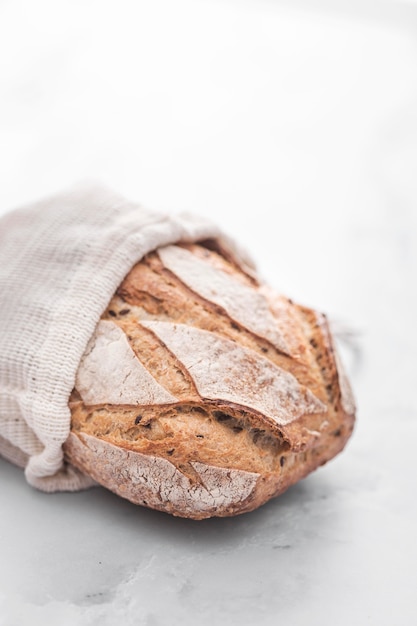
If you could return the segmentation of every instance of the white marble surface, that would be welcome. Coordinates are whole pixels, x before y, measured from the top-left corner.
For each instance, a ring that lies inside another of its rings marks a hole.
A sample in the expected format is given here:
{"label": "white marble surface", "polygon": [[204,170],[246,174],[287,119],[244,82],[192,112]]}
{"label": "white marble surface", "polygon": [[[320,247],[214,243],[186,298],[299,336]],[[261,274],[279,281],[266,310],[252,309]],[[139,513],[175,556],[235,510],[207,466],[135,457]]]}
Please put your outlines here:
{"label": "white marble surface", "polygon": [[417,623],[415,530],[417,523],[415,443],[417,436],[416,365],[417,185],[417,4],[410,2],[295,0],[291,2],[190,0],[49,2],[0,1],[0,212],[86,178],[96,178],[153,208],[186,209],[209,215],[250,249],[265,277],[276,287],[357,330],[356,348],[345,352],[359,404],[357,428],[345,453],[258,511],[233,519],[193,522],[138,508],[99,488],[76,494],[45,495],[27,487],[21,471],[0,459],[0,626],[50,625],[250,625],[254,624],[412,626]]}

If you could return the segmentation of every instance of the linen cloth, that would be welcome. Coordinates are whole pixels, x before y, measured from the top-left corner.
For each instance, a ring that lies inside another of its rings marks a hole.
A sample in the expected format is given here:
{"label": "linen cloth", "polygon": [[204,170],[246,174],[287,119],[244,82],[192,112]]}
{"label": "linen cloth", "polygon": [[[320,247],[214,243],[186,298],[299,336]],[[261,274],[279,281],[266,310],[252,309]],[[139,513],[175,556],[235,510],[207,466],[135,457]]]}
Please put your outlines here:
{"label": "linen cloth", "polygon": [[150,211],[128,201],[105,188],[93,186],[78,188],[6,214],[0,221],[0,454],[25,469],[26,481],[44,491],[79,490],[95,482],[64,461],[62,446],[69,434],[71,417],[68,402],[80,360],[98,321],[116,289],[130,269],[146,254],[160,246],[174,243],[221,236],[216,227],[197,217],[188,215],[168,215]]}

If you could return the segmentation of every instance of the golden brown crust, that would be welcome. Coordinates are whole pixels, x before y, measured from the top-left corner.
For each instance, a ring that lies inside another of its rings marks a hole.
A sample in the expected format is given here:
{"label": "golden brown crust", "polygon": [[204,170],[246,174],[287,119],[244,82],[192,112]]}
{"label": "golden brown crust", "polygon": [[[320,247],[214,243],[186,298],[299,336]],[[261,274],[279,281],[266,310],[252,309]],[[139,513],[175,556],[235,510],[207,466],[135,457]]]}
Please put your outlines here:
{"label": "golden brown crust", "polygon": [[[347,381],[338,369],[338,361],[325,317],[307,308],[298,306],[260,284],[246,267],[243,272],[229,254],[209,242],[209,247],[198,245],[183,246],[185,263],[181,279],[163,264],[164,254],[152,253],[135,266],[123,282],[103,315],[104,342],[114,325],[122,331],[131,348],[130,358],[139,362],[152,377],[156,387],[175,399],[163,405],[146,402],[124,405],[99,401],[87,403],[75,389],[71,397],[72,433],[65,446],[68,460],[116,493],[137,503],[185,517],[200,519],[207,517],[233,515],[251,510],[284,491],[292,484],[326,462],[342,450],[353,429],[354,415]],[[245,287],[236,289],[238,303],[227,300],[227,294],[210,298],[210,284],[200,289],[194,275],[186,279],[190,255],[209,265],[207,276],[213,279],[212,268],[220,273],[218,285],[225,285],[230,278]],[[262,297],[277,324],[277,331],[287,349],[283,350],[267,338],[278,336],[267,329],[262,337],[263,324],[253,325],[247,311],[238,308],[259,304]],[[116,334],[112,331],[110,345],[113,355]],[[93,360],[96,344],[89,348]],[[256,333],[246,326],[260,328]],[[268,372],[263,383],[261,372]],[[247,376],[247,385],[240,382]]]}

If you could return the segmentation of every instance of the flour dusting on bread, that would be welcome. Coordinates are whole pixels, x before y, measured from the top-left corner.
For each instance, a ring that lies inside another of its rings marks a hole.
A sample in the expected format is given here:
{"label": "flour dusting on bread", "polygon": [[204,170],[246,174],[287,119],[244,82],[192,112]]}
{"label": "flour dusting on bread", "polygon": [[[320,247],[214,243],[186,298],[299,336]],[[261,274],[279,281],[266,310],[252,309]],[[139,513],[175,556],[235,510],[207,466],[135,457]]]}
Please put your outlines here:
{"label": "flour dusting on bread", "polygon": [[231,319],[240,324],[257,335],[268,340],[279,350],[288,354],[290,351],[284,336],[279,327],[279,320],[274,317],[263,294],[254,285],[250,286],[195,255],[190,251],[181,247],[172,245],[159,249],[158,253],[164,265],[183,281],[186,285],[205,299],[216,304],[224,309]]}
{"label": "flour dusting on bread", "polygon": [[158,509],[167,510],[178,515],[186,515],[191,509],[197,514],[212,513],[220,509],[238,506],[249,498],[259,477],[256,473],[215,467],[196,462],[191,465],[201,480],[197,483],[193,481],[168,460],[163,458],[127,450],[103,440],[84,434],[77,436],[73,433],[67,443],[67,450],[71,450],[73,458],[82,457],[84,463],[88,464],[91,476],[102,481],[104,477],[109,487],[137,504],[144,504]]}
{"label": "flour dusting on bread", "polygon": [[193,519],[233,515],[253,510],[341,452],[354,428],[354,405],[350,387],[339,360],[324,316],[294,303],[259,282],[212,241],[206,243],[164,247],[146,256],[128,274],[105,311],[81,361],[71,402],[72,431],[64,447],[67,460],[108,488],[135,503]]}
{"label": "flour dusting on bread", "polygon": [[82,359],[77,373],[76,387],[86,405],[105,404],[162,404],[176,402],[175,398],[156,381],[136,357],[124,332],[112,321],[101,320],[98,325]]}
{"label": "flour dusting on bread", "polygon": [[151,330],[163,341],[190,373],[202,398],[213,400],[225,400],[246,407],[254,409],[279,424],[284,425],[307,413],[327,413],[327,407],[307,389],[299,384],[295,377],[254,352],[216,334],[190,326],[154,321],[143,321],[142,325]]}

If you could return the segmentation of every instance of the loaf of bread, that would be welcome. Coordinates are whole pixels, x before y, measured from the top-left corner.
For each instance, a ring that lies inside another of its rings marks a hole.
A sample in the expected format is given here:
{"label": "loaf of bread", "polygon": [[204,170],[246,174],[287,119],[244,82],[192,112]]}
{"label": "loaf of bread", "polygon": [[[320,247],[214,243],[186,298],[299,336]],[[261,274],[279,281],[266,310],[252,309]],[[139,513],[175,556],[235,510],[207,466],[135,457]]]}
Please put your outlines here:
{"label": "loaf of bread", "polygon": [[193,519],[234,515],[252,510],[279,494],[342,450],[353,429],[355,407],[350,387],[342,369],[325,316],[277,294],[261,283],[252,270],[236,260],[218,241],[210,240],[198,244],[170,245],[148,255],[131,270],[115,294],[100,321],[80,363],[70,405],[72,416],[71,433],[64,447],[67,460],[101,484],[134,503]]}

